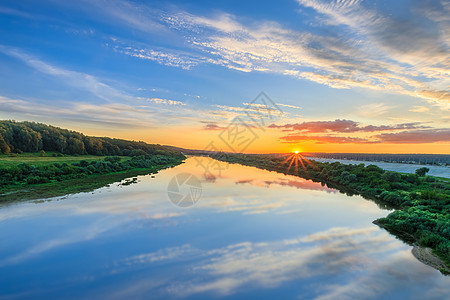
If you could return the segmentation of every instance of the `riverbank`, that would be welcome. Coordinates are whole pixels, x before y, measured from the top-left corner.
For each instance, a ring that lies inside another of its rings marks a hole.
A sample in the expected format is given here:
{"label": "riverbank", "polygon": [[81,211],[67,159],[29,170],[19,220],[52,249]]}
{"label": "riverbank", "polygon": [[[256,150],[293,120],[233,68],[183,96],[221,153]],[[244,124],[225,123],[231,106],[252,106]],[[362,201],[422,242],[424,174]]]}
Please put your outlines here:
{"label": "riverbank", "polygon": [[151,168],[147,168],[135,169],[127,171],[96,175],[87,176],[87,177],[68,180],[59,182],[55,182],[22,186],[18,188],[17,186],[12,186],[0,189],[0,204],[7,204],[19,201],[23,201],[41,199],[45,199],[83,192],[89,192],[115,182],[119,182],[125,179],[141,175],[155,174],[160,170],[173,167],[175,164],[169,164],[167,165],[162,165]]}
{"label": "riverbank", "polygon": [[70,156],[47,159],[28,155],[25,159],[12,158],[5,161],[0,158],[0,203],[9,203],[22,200],[30,200],[55,197],[74,193],[87,192],[124,179],[140,175],[153,174],[163,169],[175,166],[183,162],[185,157],[181,155],[172,156],[168,155],[144,155],[133,157],[120,157]]}
{"label": "riverbank", "polygon": [[416,258],[417,259],[423,263],[436,269],[442,271],[440,272],[447,275],[450,274],[447,269],[447,267],[444,261],[443,261],[433,253],[433,251],[431,248],[425,247],[414,246],[411,252]]}

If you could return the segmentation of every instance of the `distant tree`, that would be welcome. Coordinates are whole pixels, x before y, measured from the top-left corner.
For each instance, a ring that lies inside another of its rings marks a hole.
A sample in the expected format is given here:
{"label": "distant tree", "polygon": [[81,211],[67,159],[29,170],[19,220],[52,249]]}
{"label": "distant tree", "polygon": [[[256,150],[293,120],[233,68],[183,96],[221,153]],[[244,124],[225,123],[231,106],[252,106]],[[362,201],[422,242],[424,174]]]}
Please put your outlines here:
{"label": "distant tree", "polygon": [[426,167],[423,167],[418,169],[414,172],[418,175],[421,176],[425,176],[426,173],[430,171],[430,169]]}
{"label": "distant tree", "polygon": [[0,134],[0,153],[5,154],[9,154],[11,150],[9,146],[5,141],[3,137]]}
{"label": "distant tree", "polygon": [[72,155],[75,154],[83,154],[85,151],[85,149],[83,141],[74,137],[70,137],[67,142],[67,147],[66,151],[67,153]]}
{"label": "distant tree", "polygon": [[62,135],[60,134],[56,136],[55,142],[57,146],[57,150],[62,153],[64,153],[65,150],[67,145],[67,141],[65,137]]}

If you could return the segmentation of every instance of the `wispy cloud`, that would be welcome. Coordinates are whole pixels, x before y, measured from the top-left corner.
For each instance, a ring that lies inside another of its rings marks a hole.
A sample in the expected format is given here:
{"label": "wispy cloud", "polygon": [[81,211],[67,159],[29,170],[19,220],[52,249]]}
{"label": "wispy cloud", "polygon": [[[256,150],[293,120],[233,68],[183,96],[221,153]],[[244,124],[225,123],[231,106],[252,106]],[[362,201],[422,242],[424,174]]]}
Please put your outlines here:
{"label": "wispy cloud", "polygon": [[280,137],[281,142],[290,143],[309,142],[313,142],[319,144],[343,144],[347,143],[356,144],[361,144],[380,143],[376,140],[370,140],[366,138],[353,137],[349,137],[330,135],[316,136],[318,135],[298,135],[294,134]]}
{"label": "wispy cloud", "polygon": [[[28,116],[49,118],[56,115],[61,119],[76,121],[81,121],[94,124],[102,124],[107,127],[135,128],[140,126],[144,128],[152,127],[162,121],[174,124],[185,122],[197,123],[199,118],[207,120],[213,119],[227,122],[231,118],[245,112],[243,107],[241,113],[231,110],[224,111],[222,107],[207,107],[197,108],[189,107],[184,101],[154,97],[144,97],[136,96],[126,91],[120,90],[107,84],[101,79],[93,75],[63,68],[47,62],[18,49],[0,45],[0,52],[16,58],[36,71],[49,76],[81,91],[87,92],[101,102],[97,103],[89,98],[82,102],[64,101],[58,101],[58,103],[48,104],[49,101],[36,101],[36,99],[22,99],[0,96],[1,112],[8,112],[22,114]],[[173,110],[172,106],[184,107],[176,111]]]}
{"label": "wispy cloud", "polygon": [[436,142],[450,142],[450,129],[429,129],[427,130],[418,130],[406,131],[395,133],[385,133],[376,136],[382,141],[386,143],[407,144],[433,143]]}
{"label": "wispy cloud", "polygon": [[216,123],[218,122],[202,122],[200,123],[205,123],[203,130],[209,130],[213,131],[220,130],[224,130],[226,127],[221,126]]}
{"label": "wispy cloud", "polygon": [[[35,118],[56,119],[101,125],[107,128],[111,127],[122,128],[146,128],[155,126],[160,115],[150,108],[138,108],[131,105],[118,103],[96,104],[77,102],[61,102],[56,106],[51,104],[39,103],[39,101],[35,101],[9,98],[0,96],[1,113],[8,113],[21,114],[25,116]],[[29,107],[33,107],[32,111]]]}
{"label": "wispy cloud", "polygon": [[161,11],[130,1],[116,0],[105,1],[101,0],[80,0],[85,5],[80,5],[80,3],[66,3],[63,5],[72,5],[79,9],[84,9],[88,13],[96,12],[94,13],[97,20],[100,16],[110,18],[115,24],[118,20],[121,24],[138,29],[144,32],[156,34],[167,34],[169,33],[166,27],[162,25],[158,21],[158,17],[161,13]]}
{"label": "wispy cloud", "polygon": [[166,48],[160,49],[154,49],[143,46],[140,47],[127,45],[117,44],[119,43],[117,39],[113,39],[113,46],[114,51],[127,55],[141,59],[154,61],[162,65],[174,67],[179,67],[183,69],[188,70],[197,65],[206,62],[204,58],[191,54]]}
{"label": "wispy cloud", "polygon": [[[350,33],[355,34],[355,40],[358,40],[362,50],[373,54],[378,61],[391,64],[393,68],[386,74],[393,87],[398,84],[398,91],[404,93],[415,92],[417,96],[437,102],[442,102],[442,92],[447,94],[446,98],[448,102],[448,91],[439,91],[443,87],[448,88],[450,82],[448,78],[450,62],[449,47],[450,5],[445,1],[412,2],[411,9],[406,8],[404,13],[411,14],[409,18],[399,17],[394,14],[386,15],[360,0],[339,0],[335,1],[313,0],[296,0],[300,5],[311,8],[320,13],[324,22],[328,26],[337,26],[341,30],[346,30]],[[423,93],[427,86],[431,93]],[[426,77],[426,81],[419,79]]]}
{"label": "wispy cloud", "polygon": [[[128,291],[141,294],[160,293],[166,297],[200,297],[208,293],[219,297],[236,295],[244,288],[250,286],[261,291],[267,290],[271,292],[287,283],[296,282],[303,295],[308,294],[310,298],[321,299],[363,299],[395,296],[399,286],[409,286],[411,280],[422,281],[431,287],[432,294],[418,286],[408,290],[407,297],[412,295],[423,298],[427,296],[438,299],[445,297],[447,291],[446,280],[439,280],[439,274],[417,262],[405,248],[385,233],[380,233],[375,227],[363,228],[343,228],[335,227],[306,236],[293,237],[292,239],[257,242],[243,242],[205,250],[186,245],[168,248],[128,258],[129,262],[139,265],[148,266],[159,262],[187,264],[185,268],[187,272],[179,274],[173,274],[169,277],[148,277],[124,287],[116,287],[118,291],[112,290],[110,295],[115,295],[119,292]],[[310,280],[322,279],[325,275],[329,279],[321,290],[309,284]],[[348,275],[345,279],[338,276],[344,269]],[[380,263],[379,256],[384,258]],[[193,272],[198,276],[192,277]]]}
{"label": "wispy cloud", "polygon": [[370,104],[362,105],[357,108],[355,112],[358,115],[364,117],[368,119],[380,117],[387,114],[389,112],[395,107],[384,103],[372,103]]}
{"label": "wispy cloud", "polygon": [[143,100],[150,102],[152,102],[158,104],[175,105],[183,106],[187,105],[183,102],[174,100],[158,98],[150,98],[138,97],[138,99]]}
{"label": "wispy cloud", "polygon": [[417,144],[441,142],[450,142],[450,129],[446,128],[434,128],[424,125],[420,122],[406,123],[387,125],[361,125],[360,123],[350,120],[342,120],[338,119],[333,121],[311,121],[299,123],[279,125],[272,124],[268,127],[275,130],[279,130],[283,133],[289,132],[279,138],[282,143],[291,143],[312,142],[318,144],[330,143],[345,144],[370,144],[379,143],[402,144]]}
{"label": "wispy cloud", "polygon": [[99,98],[105,101],[132,101],[133,97],[114,88],[103,82],[96,77],[92,75],[80,72],[69,70],[53,65],[21,51],[17,49],[0,45],[0,52],[9,55],[18,59],[39,72],[45,74],[55,77],[56,79],[64,81],[68,85],[87,91]]}
{"label": "wispy cloud", "polygon": [[[374,232],[373,228],[354,229],[344,228],[333,228],[325,232],[308,237],[301,237],[297,239],[273,241],[258,243],[246,242],[212,250],[199,265],[195,267],[195,271],[207,274],[206,279],[193,281],[188,284],[177,282],[177,287],[174,291],[176,295],[185,297],[207,292],[214,292],[220,295],[232,295],[245,285],[255,285],[262,288],[275,288],[291,280],[299,280],[327,274],[335,274],[344,269],[351,268],[359,270],[363,266],[364,255],[380,253],[380,247],[370,247],[380,243],[384,245],[383,251],[396,248],[384,234],[380,235]],[[364,254],[355,250],[362,246]],[[322,264],[325,260],[328,264]],[[319,245],[314,243],[323,243]]]}
{"label": "wispy cloud", "polygon": [[384,133],[379,135],[364,137],[355,137],[331,135],[327,134],[323,135],[304,135],[292,134],[280,137],[280,141],[286,143],[293,143],[295,144],[303,142],[312,142],[318,144],[375,144],[379,143],[392,144],[418,144],[442,142],[450,142],[450,129],[430,129],[428,130],[424,130],[404,131],[396,133]]}
{"label": "wispy cloud", "polygon": [[297,109],[303,109],[303,108],[298,106],[286,104],[279,103],[275,103],[279,106],[290,108]]}
{"label": "wispy cloud", "polygon": [[429,108],[428,108],[424,106],[414,106],[413,108],[408,111],[415,112],[425,112],[429,111]]}
{"label": "wispy cloud", "polygon": [[343,133],[366,132],[386,131],[423,128],[429,128],[428,126],[424,126],[419,123],[412,123],[392,125],[382,125],[378,126],[372,125],[361,126],[360,123],[350,120],[342,120],[338,119],[333,121],[314,121],[292,124],[279,125],[271,124],[268,128],[280,128],[284,131],[300,131],[308,133],[317,133],[336,132]]}
{"label": "wispy cloud", "polygon": [[[326,28],[320,35],[307,30],[292,30],[272,21],[253,22],[249,25],[245,24],[237,16],[226,13],[217,13],[211,16],[201,16],[182,11],[161,14],[157,18],[154,12],[148,12],[142,7],[127,6],[127,11],[124,15],[132,15],[143,22],[127,22],[128,25],[140,30],[148,30],[141,23],[150,24],[157,23],[173,33],[183,37],[188,46],[183,54],[171,49],[161,50],[130,45],[117,48],[122,53],[140,58],[152,60],[162,64],[188,69],[200,64],[214,64],[244,72],[268,72],[286,75],[309,80],[335,88],[362,88],[408,95],[425,99],[444,108],[449,107],[442,102],[448,102],[449,70],[450,63],[448,35],[449,14],[442,13],[449,10],[449,6],[444,2],[436,1],[437,5],[426,5],[421,9],[412,9],[409,13],[414,16],[407,22],[383,13],[372,8],[360,1],[348,0],[331,1],[311,0],[298,0],[299,5],[314,9],[321,18],[311,26],[320,26]],[[347,35],[341,34],[342,26]]]}

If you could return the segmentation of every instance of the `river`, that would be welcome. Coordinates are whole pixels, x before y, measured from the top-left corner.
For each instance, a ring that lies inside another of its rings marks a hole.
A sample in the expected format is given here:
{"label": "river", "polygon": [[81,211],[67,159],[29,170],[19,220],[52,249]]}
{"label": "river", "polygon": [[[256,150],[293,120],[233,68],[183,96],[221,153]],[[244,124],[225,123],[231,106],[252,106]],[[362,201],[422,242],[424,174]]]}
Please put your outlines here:
{"label": "river", "polygon": [[[348,196],[313,182],[296,177],[234,164],[223,170],[220,176],[204,176],[204,170],[198,166],[195,157],[190,157],[181,165],[161,171],[156,175],[139,176],[137,182],[129,185],[112,184],[89,193],[83,193],[45,200],[22,202],[0,207],[0,299],[287,299],[445,299],[450,293],[450,277],[445,277],[438,271],[418,261],[411,253],[411,247],[374,225],[372,221],[389,213],[359,196]],[[196,188],[196,195],[202,195],[195,204],[189,207],[176,206],[169,200],[168,187],[174,176],[185,173],[200,180],[201,186]]]}
{"label": "river", "polygon": [[427,175],[448,178],[450,178],[450,166],[426,165],[414,164],[398,163],[384,162],[368,161],[356,160],[336,159],[318,158],[312,157],[308,157],[308,159],[317,161],[322,162],[328,162],[332,163],[335,162],[339,162],[345,164],[354,164],[358,165],[360,164],[371,165],[375,165],[385,170],[406,173],[415,173],[416,170],[420,168],[425,167],[429,169]]}

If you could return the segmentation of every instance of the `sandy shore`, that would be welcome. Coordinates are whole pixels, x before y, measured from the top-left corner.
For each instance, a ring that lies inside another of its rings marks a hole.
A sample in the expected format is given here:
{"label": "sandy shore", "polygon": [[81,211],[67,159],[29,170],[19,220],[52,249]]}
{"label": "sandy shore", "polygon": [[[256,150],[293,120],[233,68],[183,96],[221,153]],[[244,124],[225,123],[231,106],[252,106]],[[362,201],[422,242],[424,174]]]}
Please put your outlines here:
{"label": "sandy shore", "polygon": [[445,263],[438,257],[432,253],[432,249],[430,248],[414,246],[412,250],[412,254],[420,261],[425,264],[430,266],[438,270],[444,269],[448,271],[449,271]]}

